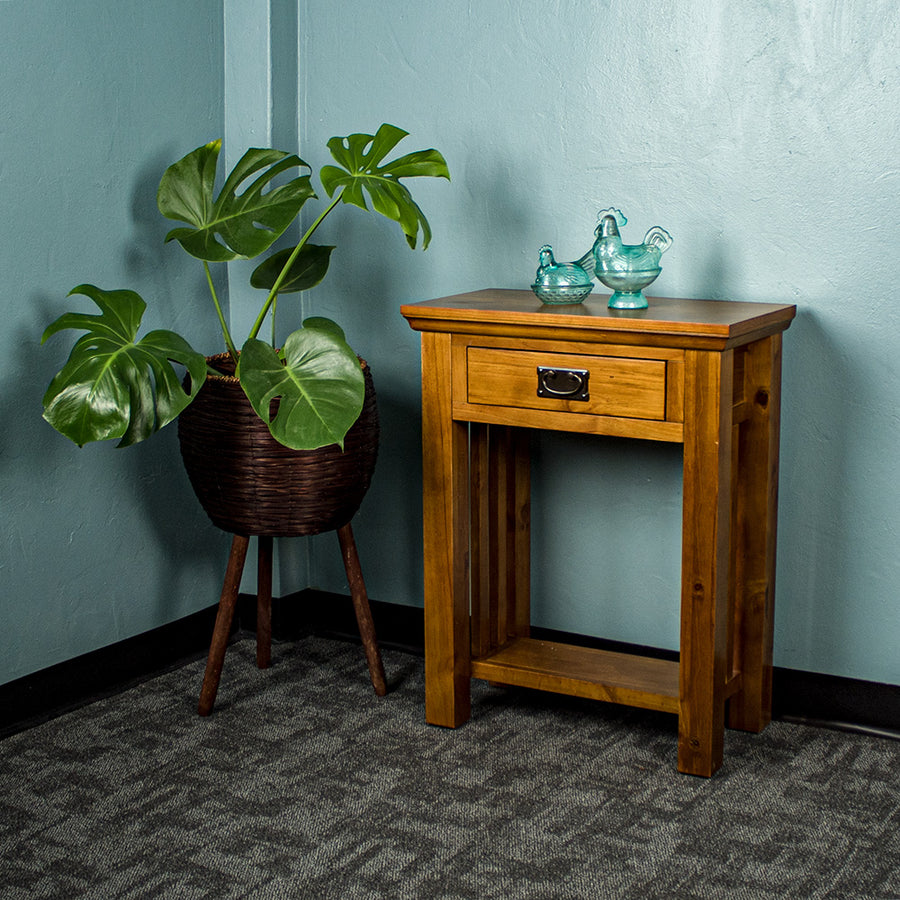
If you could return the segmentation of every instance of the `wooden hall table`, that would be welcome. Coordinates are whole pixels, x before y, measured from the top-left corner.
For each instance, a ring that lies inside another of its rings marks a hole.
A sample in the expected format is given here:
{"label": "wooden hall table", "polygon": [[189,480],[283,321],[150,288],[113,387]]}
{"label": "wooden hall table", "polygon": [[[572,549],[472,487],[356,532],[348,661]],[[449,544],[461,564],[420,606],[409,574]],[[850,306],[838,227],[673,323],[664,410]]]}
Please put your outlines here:
{"label": "wooden hall table", "polygon": [[[608,310],[606,296],[594,295],[581,305],[545,306],[529,291],[489,289],[401,307],[412,329],[422,332],[426,718],[432,724],[456,728],[470,717],[471,677],[675,713],[678,717],[678,767],[681,772],[710,777],[722,763],[726,705],[730,727],[759,732],[770,720],[782,333],[797,312],[791,305],[651,298],[646,310]],[[530,639],[530,466],[527,429],[550,429],[683,443],[684,460],[680,658],[675,662]]]}

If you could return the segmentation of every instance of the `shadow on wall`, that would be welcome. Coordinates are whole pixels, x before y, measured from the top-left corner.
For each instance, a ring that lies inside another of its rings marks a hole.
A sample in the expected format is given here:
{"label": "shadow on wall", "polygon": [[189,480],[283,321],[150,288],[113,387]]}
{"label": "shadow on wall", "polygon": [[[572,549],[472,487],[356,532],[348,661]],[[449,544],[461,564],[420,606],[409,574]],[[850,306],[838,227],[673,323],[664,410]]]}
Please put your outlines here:
{"label": "shadow on wall", "polygon": [[[217,601],[217,587],[199,603],[194,596],[196,585],[220,581],[227,553],[227,544],[207,522],[193,496],[178,458],[174,429],[141,446],[117,452],[112,444],[79,449],[41,418],[43,392],[69,352],[60,341],[40,347],[41,330],[59,314],[60,299],[39,295],[30,299],[28,321],[16,326],[16,341],[7,359],[0,385],[0,457],[3,461],[4,553],[5,582],[11,591],[42,604],[50,643],[55,646],[67,639],[54,623],[82,636],[78,640],[109,642],[123,636],[119,625],[131,618],[115,606],[147,587],[140,600],[152,613],[136,618],[161,623]],[[12,662],[15,669],[28,664],[26,655],[37,651],[22,644],[26,662]],[[15,629],[22,614],[12,611],[7,626]],[[157,539],[148,541],[143,521],[149,522]]]}
{"label": "shadow on wall", "polygon": [[678,648],[682,493],[682,449],[680,444],[574,433],[535,432],[532,441],[532,555],[533,625],[665,648]]}
{"label": "shadow on wall", "polygon": [[[153,554],[161,562],[161,569],[155,575],[156,594],[154,606],[162,621],[217,604],[227,561],[231,537],[210,523],[193,492],[181,462],[175,423],[144,445],[141,453],[124,451],[128,464],[135,507],[152,528],[155,538]],[[197,585],[203,586],[203,596],[196,596]]]}
{"label": "shadow on wall", "polygon": [[[379,413],[380,431],[379,454],[370,489],[352,522],[364,575],[370,596],[379,601],[421,604],[423,575],[422,546],[421,423],[418,393],[407,395],[401,391],[403,374],[392,369],[390,359],[380,358],[380,362],[371,360]],[[310,586],[338,593],[349,591],[335,534],[331,532],[309,538],[312,557],[310,574],[312,581]],[[282,579],[296,579],[296,573],[283,570]],[[295,583],[285,580],[283,584],[291,590],[298,589]]]}
{"label": "shadow on wall", "polygon": [[733,276],[734,262],[733,254],[738,252],[739,248],[732,246],[727,254],[722,242],[722,234],[720,233],[716,242],[709,245],[709,249],[701,269],[702,298],[711,299],[729,299],[725,289]]}
{"label": "shadow on wall", "polygon": [[[39,295],[29,298],[29,320],[19,325],[12,358],[7,360],[5,372],[29,373],[28,379],[0,379],[0,454],[16,489],[5,510],[23,548],[26,566],[37,567],[42,559],[55,556],[59,570],[55,580],[64,585],[71,576],[61,569],[73,566],[83,583],[76,589],[86,596],[67,597],[66,606],[88,603],[85,592],[94,593],[90,615],[103,616],[100,606],[118,593],[107,588],[121,578],[125,589],[133,592],[136,585],[145,585],[149,593],[144,599],[158,624],[216,602],[227,555],[227,537],[208,522],[193,494],[180,461],[175,423],[139,446],[116,451],[114,441],[80,450],[41,419],[42,397],[54,374],[63,365],[77,332],[64,332],[40,347],[41,331],[64,311],[77,308],[93,314],[97,311],[83,298],[74,303],[60,296]],[[120,256],[125,258],[124,272],[117,284],[102,283],[105,288],[137,288],[149,305],[140,334],[160,326],[184,331],[194,318],[171,288],[173,280],[194,290],[193,282],[180,276],[182,263],[163,242],[168,226],[156,209],[155,198],[159,178],[166,165],[160,154],[139,172],[130,203],[136,229],[124,251],[113,246],[111,265],[99,267],[115,270]],[[61,546],[67,535],[79,532],[88,550]],[[197,584],[212,586],[208,597],[195,598]],[[148,541],[143,522],[149,523],[156,538]],[[202,312],[215,328],[214,316],[205,308]],[[109,610],[110,622],[118,618],[115,608]],[[91,281],[91,272],[86,272],[80,280]],[[108,641],[122,635],[110,633]]]}
{"label": "shadow on wall", "polygon": [[385,389],[379,395],[379,407],[382,441],[379,461],[372,487],[357,516],[361,559],[365,557],[369,567],[370,592],[375,599],[421,604],[424,575],[423,560],[421,452],[421,414],[417,399],[401,397],[395,392]]}
{"label": "shadow on wall", "polygon": [[[176,421],[148,440],[136,454],[134,447],[126,451],[136,503],[154,530],[162,558],[166,561],[166,572],[160,573],[157,606],[160,614],[165,616],[189,584],[210,584],[209,596],[194,598],[191,610],[217,603],[227,560],[230,536],[210,523],[194,494],[181,462]],[[125,255],[127,276],[145,287],[142,295],[147,304],[141,335],[156,327],[168,328],[181,334],[203,353],[218,353],[224,346],[199,263],[185,253],[177,244],[165,244],[165,234],[178,224],[160,215],[155,200],[160,178],[171,163],[192,148],[174,147],[157,153],[137,171],[130,205],[135,232]],[[214,266],[214,277],[221,278],[224,274]]]}
{"label": "shadow on wall", "polygon": [[[164,218],[157,208],[156,199],[159,183],[167,167],[191,148],[174,148],[157,153],[135,173],[130,206],[134,232],[124,254],[128,285],[100,285],[106,287],[142,286],[139,290],[147,305],[142,333],[157,327],[170,329],[182,334],[200,353],[213,354],[225,348],[217,322],[200,261],[191,257],[175,242],[165,244],[165,235],[180,223]],[[227,314],[227,294],[218,284],[225,276],[224,267],[213,265],[211,269]]]}
{"label": "shadow on wall", "polygon": [[[852,598],[859,594],[859,586],[852,583],[854,565],[858,565],[851,518],[856,501],[852,496],[850,461],[855,420],[861,408],[867,407],[868,384],[815,313],[802,308],[785,338],[780,484],[779,489],[779,532],[776,621],[790,625],[776,629],[776,654],[799,658],[801,665],[834,643],[834,636],[854,630]],[[834,607],[840,598],[840,609]]]}
{"label": "shadow on wall", "polygon": [[65,359],[65,354],[60,348],[56,354],[40,346],[40,337],[45,327],[60,314],[59,298],[38,295],[29,298],[28,306],[33,312],[28,321],[19,325],[11,345],[14,349],[10,357],[5,359],[3,369],[6,374],[0,382],[0,457],[8,464],[17,462],[22,465],[21,476],[33,478],[38,484],[65,462],[66,440],[59,435],[59,441],[53,440],[55,433],[41,417],[43,395],[53,376]]}
{"label": "shadow on wall", "polygon": [[130,208],[134,229],[134,234],[125,254],[127,275],[144,285],[152,284],[154,294],[142,294],[148,305],[148,313],[158,312],[168,306],[168,321],[173,319],[170,300],[171,288],[166,278],[167,272],[165,264],[173,262],[172,249],[164,241],[166,233],[178,224],[165,219],[160,213],[156,205],[156,194],[162,174],[177,155],[177,150],[170,159],[167,153],[159,152],[135,173]]}

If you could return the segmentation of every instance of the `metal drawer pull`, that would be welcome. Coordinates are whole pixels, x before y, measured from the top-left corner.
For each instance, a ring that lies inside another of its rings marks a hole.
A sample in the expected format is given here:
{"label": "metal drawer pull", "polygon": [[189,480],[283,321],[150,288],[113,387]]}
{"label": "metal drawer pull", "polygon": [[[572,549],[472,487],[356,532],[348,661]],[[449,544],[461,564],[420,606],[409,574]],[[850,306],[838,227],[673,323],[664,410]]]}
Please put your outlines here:
{"label": "metal drawer pull", "polygon": [[590,372],[585,370],[564,369],[538,366],[537,371],[538,381],[537,396],[578,401],[589,401],[589,380]]}

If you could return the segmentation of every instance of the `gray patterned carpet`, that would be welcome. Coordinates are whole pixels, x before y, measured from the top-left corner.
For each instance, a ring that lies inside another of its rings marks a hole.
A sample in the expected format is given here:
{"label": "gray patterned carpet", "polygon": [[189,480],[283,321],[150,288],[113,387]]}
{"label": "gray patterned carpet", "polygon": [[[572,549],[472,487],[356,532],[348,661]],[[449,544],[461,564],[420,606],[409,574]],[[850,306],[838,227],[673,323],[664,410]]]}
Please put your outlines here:
{"label": "gray patterned carpet", "polygon": [[194,714],[203,665],[199,661],[0,742],[0,898],[476,898],[482,900],[593,898],[900,898],[900,742],[775,722],[761,737],[728,732],[725,767],[710,781],[676,774],[674,717],[480,685],[476,687],[473,720],[455,732],[424,725],[422,660],[400,652],[384,654],[392,692],[378,700],[370,690],[361,649],[351,644],[311,637],[274,647],[274,668],[255,670],[252,640],[241,640],[229,649],[216,712],[205,721]]}

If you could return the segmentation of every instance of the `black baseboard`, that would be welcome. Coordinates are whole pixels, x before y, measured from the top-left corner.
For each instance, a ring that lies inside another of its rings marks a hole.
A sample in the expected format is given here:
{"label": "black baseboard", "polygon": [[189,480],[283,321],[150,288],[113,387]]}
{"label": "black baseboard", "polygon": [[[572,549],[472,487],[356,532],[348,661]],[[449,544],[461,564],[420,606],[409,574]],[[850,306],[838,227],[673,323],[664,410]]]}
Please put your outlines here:
{"label": "black baseboard", "polygon": [[[304,634],[312,633],[326,637],[357,642],[361,641],[350,596],[312,589],[308,589],[280,598],[274,598],[272,604],[272,620],[273,638],[275,642],[293,640]],[[424,655],[424,615],[422,609],[384,602],[370,601],[380,647],[393,649],[419,656]],[[239,600],[238,611],[242,629],[255,633],[255,597],[244,595]]]}
{"label": "black baseboard", "polygon": [[38,671],[0,686],[0,738],[43,722],[100,698],[112,695],[149,678],[182,665],[205,654],[208,650],[216,613],[215,605],[166,625]]}
{"label": "black baseboard", "polygon": [[778,719],[900,739],[900,686],[775,667],[773,681],[773,715]]}
{"label": "black baseboard", "polygon": [[[217,607],[211,607],[172,623],[48,668],[0,686],[0,739],[103,697],[108,696],[207,654]],[[773,715],[779,719],[900,739],[900,685],[890,685],[780,668],[774,670]],[[289,641],[310,633],[351,641],[359,641],[352,605],[348,596],[307,589],[273,601],[273,641]],[[371,601],[380,646],[420,656],[424,653],[423,610],[418,608]],[[636,652],[677,660],[676,652],[533,628],[536,637],[624,652]],[[240,596],[233,628],[234,632],[255,632],[255,597]]]}

